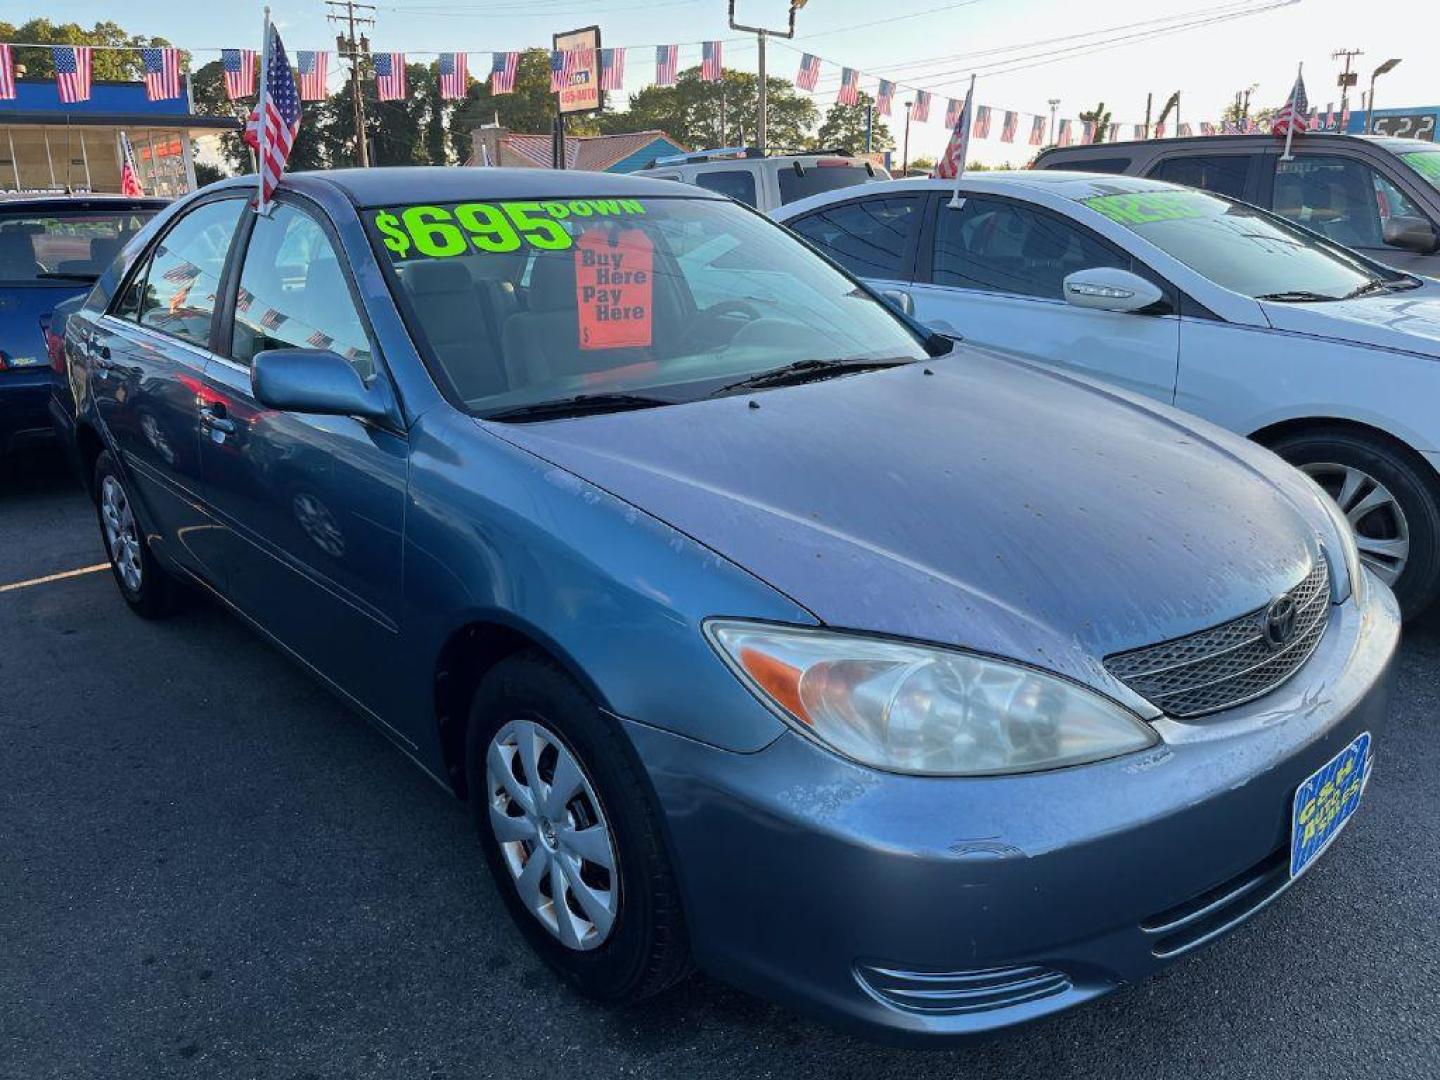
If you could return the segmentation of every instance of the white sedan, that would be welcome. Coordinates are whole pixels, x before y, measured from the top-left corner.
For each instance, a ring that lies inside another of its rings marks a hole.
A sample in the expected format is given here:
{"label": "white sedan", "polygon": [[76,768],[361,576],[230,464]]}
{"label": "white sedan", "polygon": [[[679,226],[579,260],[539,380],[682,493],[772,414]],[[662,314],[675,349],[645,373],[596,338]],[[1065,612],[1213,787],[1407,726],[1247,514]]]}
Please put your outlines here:
{"label": "white sedan", "polygon": [[1363,559],[1394,588],[1408,616],[1427,608],[1440,592],[1440,284],[1381,265],[1263,210],[1205,192],[1142,178],[1047,171],[967,174],[953,199],[954,182],[924,179],[893,181],[820,195],[784,206],[771,214],[936,332],[1002,349],[1177,406],[1257,440],[1304,470],[1336,499],[1355,527]]}

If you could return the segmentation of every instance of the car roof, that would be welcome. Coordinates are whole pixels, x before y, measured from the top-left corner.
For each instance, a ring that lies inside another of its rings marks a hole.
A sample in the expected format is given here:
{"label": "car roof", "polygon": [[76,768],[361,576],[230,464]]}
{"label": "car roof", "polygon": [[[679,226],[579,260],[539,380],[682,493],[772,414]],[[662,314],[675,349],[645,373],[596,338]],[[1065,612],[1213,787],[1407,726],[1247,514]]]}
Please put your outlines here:
{"label": "car roof", "polygon": [[[1043,191],[1061,199],[1081,200],[1098,195],[1128,194],[1179,189],[1179,185],[1140,177],[1066,170],[1031,170],[991,171],[966,172],[960,183],[962,191],[973,194],[1022,195]],[[792,202],[772,212],[776,218],[789,218],[801,212],[833,202],[872,197],[890,192],[939,190],[950,191],[955,188],[955,180],[922,177],[875,182],[859,188],[852,187],[825,192]]]}
{"label": "car roof", "polygon": [[[632,174],[614,174],[575,170],[454,166],[407,166],[327,170],[286,174],[285,182],[301,192],[313,185],[325,185],[340,190],[358,207],[431,202],[442,203],[494,199],[561,199],[579,197],[679,197],[723,200],[723,196],[661,179],[648,179]],[[256,182],[254,175],[230,183],[243,182],[252,187]]]}
{"label": "car roof", "polygon": [[[1115,141],[1046,148],[1037,157],[1037,162],[1057,156],[1075,156],[1079,158],[1098,158],[1108,156],[1114,151],[1193,149],[1197,147],[1231,147],[1242,145],[1261,150],[1280,141],[1266,132],[1251,134],[1196,135],[1153,139]],[[1388,148],[1388,143],[1419,142],[1373,135],[1320,132],[1307,134],[1296,134],[1293,141],[1295,145],[1342,141],[1367,143]],[[1423,147],[1434,144],[1418,143]]]}

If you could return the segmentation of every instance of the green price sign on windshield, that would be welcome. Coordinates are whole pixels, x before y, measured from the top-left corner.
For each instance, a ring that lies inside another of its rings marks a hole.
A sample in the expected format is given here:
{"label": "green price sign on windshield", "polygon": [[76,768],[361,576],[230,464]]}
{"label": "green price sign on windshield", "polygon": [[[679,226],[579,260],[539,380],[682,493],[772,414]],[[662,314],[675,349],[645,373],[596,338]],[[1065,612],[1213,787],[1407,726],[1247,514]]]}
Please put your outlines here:
{"label": "green price sign on windshield", "polygon": [[1440,189],[1440,151],[1423,151],[1402,154],[1402,160],[1433,186]]}
{"label": "green price sign on windshield", "polygon": [[509,253],[526,246],[541,250],[563,250],[573,247],[573,236],[560,222],[569,219],[587,219],[643,215],[646,209],[635,199],[589,199],[556,201],[509,201],[494,203],[471,202],[450,206],[424,205],[378,210],[372,221],[394,259],[421,257],[444,258],[473,253]]}
{"label": "green price sign on windshield", "polygon": [[1155,191],[1151,192],[1097,196],[1082,200],[1084,205],[1123,225],[1131,227],[1160,221],[1194,219],[1212,216],[1217,212],[1215,203],[1206,196],[1193,192]]}

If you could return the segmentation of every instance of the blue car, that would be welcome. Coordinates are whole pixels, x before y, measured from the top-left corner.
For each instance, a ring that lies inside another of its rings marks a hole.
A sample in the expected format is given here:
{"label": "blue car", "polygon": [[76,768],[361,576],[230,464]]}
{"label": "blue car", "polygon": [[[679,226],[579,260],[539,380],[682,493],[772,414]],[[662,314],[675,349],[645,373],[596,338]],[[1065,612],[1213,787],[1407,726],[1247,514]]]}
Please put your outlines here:
{"label": "blue car", "polygon": [[[168,612],[185,590],[210,593],[353,705],[472,812],[484,855],[519,930],[554,969],[594,998],[628,1002],[670,987],[693,966],[874,1036],[930,1042],[1003,1027],[1082,1003],[1199,948],[1274,899],[1320,858],[1357,808],[1384,736],[1385,685],[1400,626],[1392,594],[1361,565],[1343,515],[1312,482],[1263,449],[1175,410],[998,353],[930,336],[796,238],[747,208],[697,188],[639,178],[537,170],[401,168],[291,175],[266,214],[253,210],[253,181],[226,181],[183,200],[154,221],[66,324],[75,438],[121,595],[143,617]],[[1311,888],[1310,904],[1348,902]]]}
{"label": "blue car", "polygon": [[63,363],[60,352],[64,329],[52,322],[55,309],[66,301],[84,296],[125,244],[168,201],[162,199],[70,196],[0,200],[0,455],[21,443],[53,436],[49,406],[52,386]]}

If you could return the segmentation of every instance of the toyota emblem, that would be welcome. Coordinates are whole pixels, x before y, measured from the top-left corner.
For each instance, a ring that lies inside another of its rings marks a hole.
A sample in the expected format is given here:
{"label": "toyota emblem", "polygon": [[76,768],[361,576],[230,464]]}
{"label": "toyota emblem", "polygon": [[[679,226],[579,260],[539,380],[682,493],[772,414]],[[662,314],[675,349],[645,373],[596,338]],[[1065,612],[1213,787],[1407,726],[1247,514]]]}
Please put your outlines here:
{"label": "toyota emblem", "polygon": [[1295,633],[1298,614],[1298,608],[1292,596],[1284,595],[1273,600],[1264,612],[1262,630],[1266,642],[1270,648],[1278,650],[1289,644]]}

